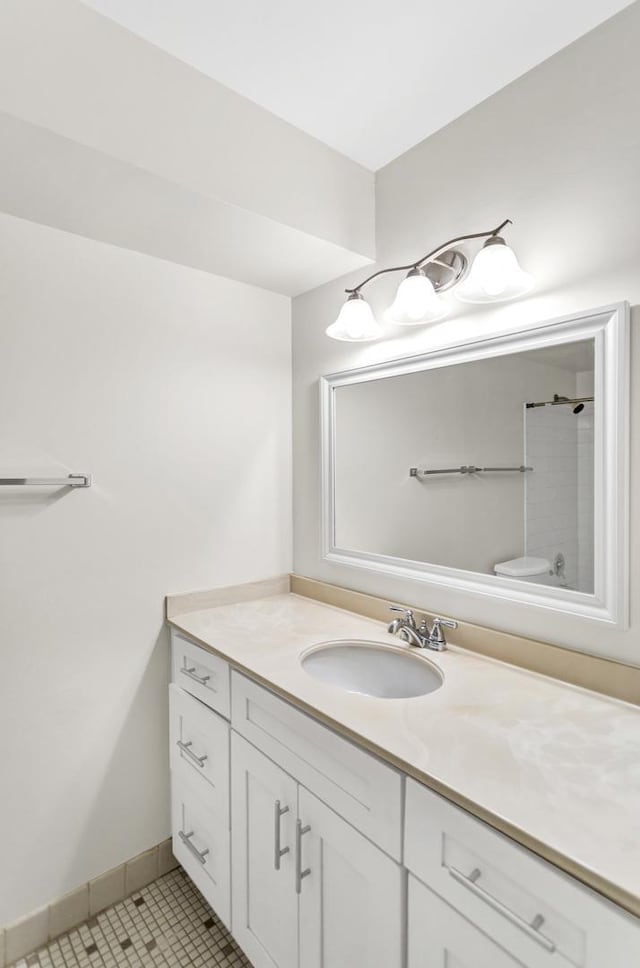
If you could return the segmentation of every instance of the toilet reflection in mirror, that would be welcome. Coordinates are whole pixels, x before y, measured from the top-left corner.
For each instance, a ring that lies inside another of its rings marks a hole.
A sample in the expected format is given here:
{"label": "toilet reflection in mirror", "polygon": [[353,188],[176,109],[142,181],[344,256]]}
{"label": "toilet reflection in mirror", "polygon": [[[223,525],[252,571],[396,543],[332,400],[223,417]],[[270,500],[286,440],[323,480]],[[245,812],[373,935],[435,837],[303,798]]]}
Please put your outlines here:
{"label": "toilet reflection in mirror", "polygon": [[352,552],[432,564],[529,583],[589,593],[594,592],[594,419],[598,404],[594,388],[594,339],[587,339],[363,381],[334,388],[334,486],[333,501],[335,546]]}

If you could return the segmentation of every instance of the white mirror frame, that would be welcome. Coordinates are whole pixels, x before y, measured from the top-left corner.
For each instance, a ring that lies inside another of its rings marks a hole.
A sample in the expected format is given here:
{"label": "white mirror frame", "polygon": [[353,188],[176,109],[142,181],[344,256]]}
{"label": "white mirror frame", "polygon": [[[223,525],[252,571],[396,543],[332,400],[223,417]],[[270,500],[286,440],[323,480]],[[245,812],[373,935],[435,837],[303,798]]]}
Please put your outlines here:
{"label": "white mirror frame", "polygon": [[[629,307],[625,302],[608,307],[540,323],[499,335],[457,343],[417,356],[389,361],[320,378],[322,461],[322,548],[324,558],[336,563],[500,599],[545,608],[626,628],[628,623],[628,488],[629,466]],[[594,452],[594,594],[520,582],[507,578],[390,556],[337,548],[335,541],[335,392],[338,388],[377,379],[588,339],[594,339],[595,357],[594,385],[596,401]]]}

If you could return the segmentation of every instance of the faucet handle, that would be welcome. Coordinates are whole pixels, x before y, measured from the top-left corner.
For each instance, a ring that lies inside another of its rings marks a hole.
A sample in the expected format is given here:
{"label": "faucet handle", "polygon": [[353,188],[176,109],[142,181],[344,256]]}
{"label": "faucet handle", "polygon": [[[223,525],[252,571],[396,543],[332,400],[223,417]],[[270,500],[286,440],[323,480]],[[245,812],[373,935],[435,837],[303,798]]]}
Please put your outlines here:
{"label": "faucet handle", "polygon": [[415,628],[415,622],[413,610],[398,606],[390,606],[389,610],[402,613],[405,619],[406,623],[410,627]]}
{"label": "faucet handle", "polygon": [[458,627],[457,621],[444,619],[440,617],[434,617],[434,627],[445,627],[455,629]]}
{"label": "faucet handle", "polygon": [[440,617],[435,617],[433,623],[429,637],[429,642],[432,648],[440,651],[446,649],[446,639],[442,629],[444,627],[454,629],[458,627],[458,623],[456,621],[444,619]]}

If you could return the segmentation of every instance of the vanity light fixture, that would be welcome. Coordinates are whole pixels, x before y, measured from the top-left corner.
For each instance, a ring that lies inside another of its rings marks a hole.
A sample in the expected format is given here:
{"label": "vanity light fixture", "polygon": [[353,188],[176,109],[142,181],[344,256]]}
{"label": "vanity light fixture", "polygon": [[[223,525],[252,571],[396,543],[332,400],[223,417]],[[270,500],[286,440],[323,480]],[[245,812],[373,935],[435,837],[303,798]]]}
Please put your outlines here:
{"label": "vanity light fixture", "polygon": [[[393,304],[386,310],[384,317],[387,322],[402,326],[422,325],[442,319],[449,313],[449,307],[439,294],[462,283],[456,293],[462,301],[477,303],[499,302],[515,298],[531,290],[534,284],[533,277],[522,270],[513,251],[499,233],[512,222],[509,218],[492,230],[457,237],[444,243],[413,264],[391,267],[378,270],[353,289],[346,289],[347,298],[335,322],[328,327],[325,333],[332,338],[347,341],[373,341],[383,336],[383,331],[361,290],[378,276],[394,272],[408,272],[397,291]],[[467,277],[468,259],[455,245],[476,239],[486,239],[483,247],[476,255]]]}
{"label": "vanity light fixture", "polygon": [[331,338],[347,341],[369,341],[377,339],[382,335],[383,331],[377,321],[369,304],[360,293],[358,288],[349,292],[347,299],[343,305],[335,322],[327,328],[326,332]]}
{"label": "vanity light fixture", "polygon": [[437,294],[433,283],[423,268],[417,267],[410,270],[407,276],[400,284],[394,302],[384,314],[386,321],[400,325],[418,325],[439,320],[448,314],[449,308],[446,302]]}
{"label": "vanity light fixture", "polygon": [[456,293],[459,300],[471,303],[483,303],[505,301],[526,294],[534,287],[534,277],[521,269],[515,254],[500,235],[490,236],[476,255],[468,275]]}

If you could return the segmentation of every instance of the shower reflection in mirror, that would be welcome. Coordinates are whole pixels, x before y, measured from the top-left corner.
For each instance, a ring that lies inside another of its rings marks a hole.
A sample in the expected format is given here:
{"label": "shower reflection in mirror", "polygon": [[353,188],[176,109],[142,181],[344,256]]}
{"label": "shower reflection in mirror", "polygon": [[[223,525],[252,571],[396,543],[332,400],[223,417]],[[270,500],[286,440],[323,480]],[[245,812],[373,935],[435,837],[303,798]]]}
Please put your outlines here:
{"label": "shower reflection in mirror", "polygon": [[525,552],[539,562],[539,575],[530,580],[549,581],[585,592],[592,592],[594,584],[594,417],[593,369],[576,373],[576,398],[556,393],[551,401],[530,402],[525,405],[525,449],[528,461],[537,465],[536,472],[528,475],[525,486]]}

